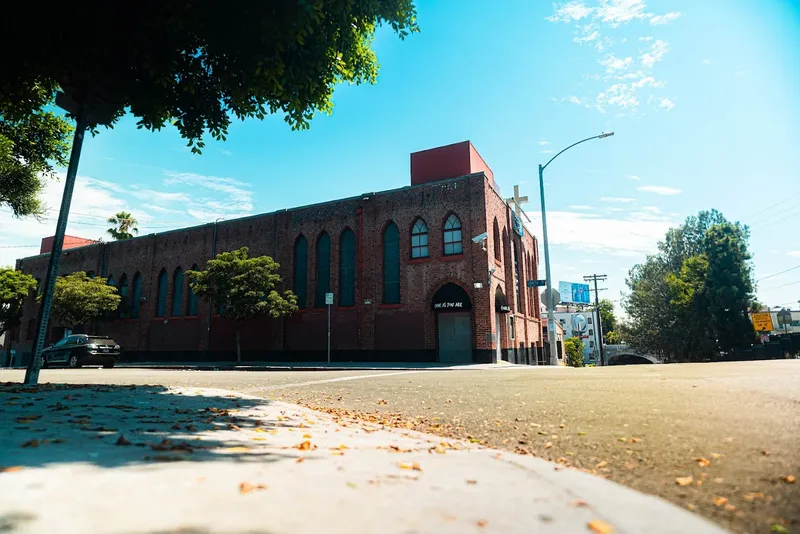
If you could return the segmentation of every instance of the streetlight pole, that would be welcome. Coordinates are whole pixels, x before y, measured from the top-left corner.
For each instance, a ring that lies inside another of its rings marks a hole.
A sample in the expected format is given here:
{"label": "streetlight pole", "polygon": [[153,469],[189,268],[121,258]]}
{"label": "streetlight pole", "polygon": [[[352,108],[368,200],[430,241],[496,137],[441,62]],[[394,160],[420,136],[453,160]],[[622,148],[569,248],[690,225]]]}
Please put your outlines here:
{"label": "streetlight pole", "polygon": [[587,138],[577,142],[560,151],[554,156],[544,165],[539,164],[539,178],[544,250],[546,278],[547,305],[548,309],[548,337],[550,348],[550,365],[558,365],[558,359],[553,297],[553,293],[550,264],[546,215],[545,198],[543,174],[547,166],[560,155],[571,148],[587,141],[613,136],[615,132],[606,132],[599,135]]}

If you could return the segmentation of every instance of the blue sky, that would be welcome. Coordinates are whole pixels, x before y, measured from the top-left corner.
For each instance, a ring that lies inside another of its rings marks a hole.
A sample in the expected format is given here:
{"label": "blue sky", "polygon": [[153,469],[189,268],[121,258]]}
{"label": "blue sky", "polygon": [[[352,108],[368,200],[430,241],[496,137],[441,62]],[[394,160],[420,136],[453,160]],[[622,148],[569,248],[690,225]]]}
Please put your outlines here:
{"label": "blue sky", "polygon": [[[421,33],[402,41],[386,30],[379,31],[374,46],[382,68],[377,86],[338,86],[333,115],[316,117],[309,132],[292,132],[280,117],[234,124],[225,143],[209,141],[202,157],[191,154],[173,128],[154,133],[136,129],[132,116],[85,142],[69,233],[96,239],[104,233],[103,219],[123,207],[139,218],[142,234],[408,185],[409,152],[470,139],[491,167],[502,190],[510,195],[515,183],[532,199],[526,207],[534,234],[540,235],[536,166],[573,141],[605,131],[616,131],[615,137],[587,143],[561,156],[545,173],[554,280],[576,281],[593,272],[609,275],[605,297],[619,300],[627,270],[653,249],[668,228],[700,210],[713,208],[752,226],[751,244],[757,280],[800,265],[800,149],[800,3],[795,0],[661,1],[631,0],[590,0],[561,3],[528,0],[439,2],[418,0]],[[46,192],[52,221],[16,221],[0,210],[0,265],[36,252],[34,245],[54,231],[61,185],[55,182]],[[759,281],[759,296],[768,305],[795,304],[800,298],[800,268]]]}

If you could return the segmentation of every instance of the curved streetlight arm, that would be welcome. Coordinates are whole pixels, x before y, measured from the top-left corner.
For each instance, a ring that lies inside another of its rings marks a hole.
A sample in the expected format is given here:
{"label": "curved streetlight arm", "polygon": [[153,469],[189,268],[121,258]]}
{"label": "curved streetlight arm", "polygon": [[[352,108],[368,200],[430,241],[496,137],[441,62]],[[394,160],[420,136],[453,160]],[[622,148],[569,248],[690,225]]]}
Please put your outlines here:
{"label": "curved streetlight arm", "polygon": [[554,160],[560,155],[571,148],[577,145],[585,142],[590,140],[603,138],[608,137],[614,135],[614,132],[607,132],[609,133],[604,133],[584,139],[573,144],[567,147],[559,152],[554,156],[543,166],[541,168],[542,171]]}

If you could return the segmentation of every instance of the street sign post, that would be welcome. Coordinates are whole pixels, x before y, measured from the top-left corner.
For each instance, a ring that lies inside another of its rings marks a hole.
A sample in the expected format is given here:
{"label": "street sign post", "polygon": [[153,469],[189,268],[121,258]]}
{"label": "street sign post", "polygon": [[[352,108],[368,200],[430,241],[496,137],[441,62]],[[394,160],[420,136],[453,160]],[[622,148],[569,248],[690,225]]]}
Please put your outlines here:
{"label": "street sign post", "polygon": [[752,320],[755,332],[770,332],[774,330],[774,326],[772,320],[771,314],[768,312],[758,312],[752,314]]}
{"label": "street sign post", "polygon": [[331,306],[333,303],[333,293],[325,293],[325,302],[327,306],[328,310],[328,318],[327,341],[327,361],[330,366],[331,360]]}
{"label": "street sign post", "polygon": [[546,286],[546,280],[527,280],[526,283],[526,287],[530,288],[535,287],[542,287]]}

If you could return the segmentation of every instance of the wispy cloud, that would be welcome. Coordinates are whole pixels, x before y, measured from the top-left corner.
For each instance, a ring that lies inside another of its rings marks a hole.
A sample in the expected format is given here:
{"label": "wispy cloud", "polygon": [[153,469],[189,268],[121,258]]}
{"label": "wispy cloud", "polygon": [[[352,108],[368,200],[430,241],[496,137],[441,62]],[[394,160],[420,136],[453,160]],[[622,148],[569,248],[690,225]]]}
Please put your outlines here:
{"label": "wispy cloud", "polygon": [[[253,193],[248,184],[232,178],[197,174],[166,171],[163,184],[167,186],[173,186],[177,185],[188,186],[195,192],[187,207],[187,213],[200,220],[209,220],[224,217],[232,218],[234,213],[238,216],[251,214],[253,207]],[[203,193],[212,194],[212,198],[201,197]]]}
{"label": "wispy cloud", "polygon": [[542,149],[541,154],[550,154],[554,152],[555,151],[551,150],[547,149],[548,150],[543,150]]}
{"label": "wispy cloud", "polygon": [[787,256],[794,257],[800,257],[800,250],[794,250],[796,251],[791,251],[786,254]]}
{"label": "wispy cloud", "polygon": [[544,146],[552,144],[550,143],[552,142],[545,140],[540,140],[539,143],[540,146]]}
{"label": "wispy cloud", "polygon": [[233,153],[228,150],[220,148],[217,148],[217,151],[223,155],[227,156],[231,156],[232,154]]}
{"label": "wispy cloud", "polygon": [[635,198],[623,197],[602,197],[601,196],[600,201],[604,202],[623,203],[630,203],[635,202]]}
{"label": "wispy cloud", "polygon": [[640,177],[635,175],[629,175],[628,178],[635,181],[640,181]]}
{"label": "wispy cloud", "polygon": [[677,12],[671,12],[664,15],[655,15],[650,18],[649,22],[653,25],[661,25],[666,24],[675,20],[681,16],[681,13]]}
{"label": "wispy cloud", "polygon": [[658,62],[662,61],[664,57],[669,50],[668,42],[661,40],[656,40],[652,45],[650,50],[641,55],[640,59],[643,67],[650,69]]}
{"label": "wispy cloud", "polygon": [[659,105],[660,108],[664,108],[668,111],[672,109],[675,105],[673,101],[668,98],[660,98]]}
{"label": "wispy cloud", "polygon": [[648,185],[637,187],[637,191],[648,192],[668,196],[680,194],[682,190],[674,188],[665,186]]}
{"label": "wispy cloud", "polygon": [[173,203],[184,203],[188,202],[192,199],[187,193],[177,192],[166,192],[149,189],[140,189],[136,187],[132,187],[130,191],[131,195],[142,200],[148,200],[152,202]]}
{"label": "wispy cloud", "polygon": [[156,213],[165,214],[184,214],[185,212],[181,210],[176,209],[166,208],[162,206],[151,204],[142,204],[142,207]]}
{"label": "wispy cloud", "polygon": [[588,211],[595,210],[595,208],[591,206],[585,205],[571,205],[570,204],[569,209],[583,211]]}

